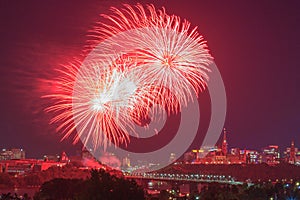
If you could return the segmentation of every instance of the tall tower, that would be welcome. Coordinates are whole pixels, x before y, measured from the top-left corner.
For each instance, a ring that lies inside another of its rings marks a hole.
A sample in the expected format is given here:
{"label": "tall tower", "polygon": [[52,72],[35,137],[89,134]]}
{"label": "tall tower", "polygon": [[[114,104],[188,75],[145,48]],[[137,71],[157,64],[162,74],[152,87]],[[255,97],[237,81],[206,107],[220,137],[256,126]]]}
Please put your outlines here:
{"label": "tall tower", "polygon": [[228,147],[226,135],[227,133],[225,127],[223,130],[223,136],[222,149],[222,153],[225,157],[227,155],[228,151]]}
{"label": "tall tower", "polygon": [[289,161],[291,164],[295,164],[295,148],[294,141],[292,141],[290,149],[290,152]]}

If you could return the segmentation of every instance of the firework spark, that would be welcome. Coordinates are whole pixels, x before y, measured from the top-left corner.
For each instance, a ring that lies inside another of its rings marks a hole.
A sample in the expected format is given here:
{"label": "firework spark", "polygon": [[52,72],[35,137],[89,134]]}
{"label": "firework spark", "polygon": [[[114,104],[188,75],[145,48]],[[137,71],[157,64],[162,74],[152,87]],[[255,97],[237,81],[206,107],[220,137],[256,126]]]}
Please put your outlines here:
{"label": "firework spark", "polygon": [[[59,113],[53,118],[51,122],[62,122],[58,129],[65,133],[63,139],[67,138],[76,128],[77,135],[74,141],[76,143],[80,138],[86,144],[91,140],[95,148],[99,146],[107,147],[107,145],[112,143],[116,145],[122,143],[126,144],[129,140],[129,132],[134,133],[133,124],[138,122],[140,117],[149,112],[150,107],[148,102],[153,102],[151,95],[148,95],[150,90],[150,85],[142,83],[136,76],[123,68],[117,63],[109,67],[104,67],[96,63],[91,64],[79,66],[75,65],[66,65],[63,70],[59,71],[64,75],[54,81],[58,84],[57,93],[44,96],[55,100],[55,104],[45,110],[49,112],[53,111]],[[129,62],[122,61],[122,65],[130,66]]]}
{"label": "firework spark", "polygon": [[[139,4],[135,6],[125,5],[123,9],[112,8],[112,15],[102,15],[108,22],[99,22],[91,32],[89,42],[89,49],[93,54],[88,55],[86,61],[77,65],[68,65],[61,72],[62,76],[56,80],[60,87],[57,93],[45,96],[56,100],[55,104],[46,110],[58,112],[51,122],[62,122],[58,129],[65,132],[64,138],[68,137],[76,128],[77,132],[76,142],[80,138],[86,143],[91,140],[95,147],[103,145],[105,149],[108,144],[112,143],[116,145],[129,142],[129,132],[134,132],[134,123],[138,123],[141,118],[148,114],[154,104],[160,104],[166,109],[167,113],[179,112],[181,106],[187,106],[188,101],[192,100],[192,93],[198,94],[205,88],[209,70],[208,66],[212,59],[207,49],[206,43],[197,31],[197,27],[191,29],[189,22],[173,15],[167,15],[164,8],[156,10],[153,5],[148,5],[146,9]],[[116,55],[114,51],[115,46],[126,50]],[[97,44],[102,44],[102,48],[97,50]]]}
{"label": "firework spark", "polygon": [[[209,72],[208,65],[212,62],[212,58],[208,51],[206,43],[201,35],[197,31],[197,27],[191,29],[191,24],[185,20],[181,20],[178,16],[166,14],[164,7],[157,11],[153,5],[148,5],[146,9],[139,4],[133,7],[125,4],[123,9],[111,8],[113,14],[109,15],[101,15],[109,21],[107,23],[99,22],[90,35],[95,39],[89,41],[92,43],[97,44],[105,39],[126,31],[132,30],[136,30],[136,34],[131,33],[125,36],[127,43],[134,44],[135,48],[133,53],[128,55],[139,61],[139,63],[134,70],[143,77],[144,81],[158,86],[162,86],[169,89],[179,100],[181,106],[186,106],[189,100],[192,100],[192,92],[195,92],[197,96],[206,86],[206,82],[208,78],[207,72]],[[173,103],[166,100],[167,107],[177,110],[179,107],[174,107]],[[168,100],[168,93],[162,95]]]}

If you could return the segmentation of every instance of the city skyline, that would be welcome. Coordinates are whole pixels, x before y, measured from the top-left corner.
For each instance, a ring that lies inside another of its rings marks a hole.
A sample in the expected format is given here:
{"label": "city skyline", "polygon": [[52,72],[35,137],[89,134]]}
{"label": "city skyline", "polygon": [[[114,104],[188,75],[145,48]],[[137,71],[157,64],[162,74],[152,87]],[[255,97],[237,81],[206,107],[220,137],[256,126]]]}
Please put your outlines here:
{"label": "city skyline", "polygon": [[[154,5],[159,8],[165,6],[168,13],[173,13],[189,20],[194,25],[199,27],[199,31],[207,41],[210,50],[221,73],[225,86],[227,97],[227,113],[225,126],[228,130],[229,144],[243,148],[258,149],[271,144],[275,144],[284,148],[289,146],[292,139],[299,147],[300,139],[300,129],[298,120],[300,116],[300,103],[299,82],[300,78],[299,61],[300,44],[298,37],[300,30],[298,23],[300,16],[298,9],[300,4],[296,1],[267,3],[269,2],[253,2],[245,4],[237,1],[231,2],[201,2],[193,1],[189,3],[159,1]],[[0,102],[1,116],[0,114],[1,147],[6,148],[23,147],[30,157],[37,157],[42,154],[52,154],[56,151],[74,153],[81,148],[81,144],[73,145],[71,138],[61,142],[62,134],[56,132],[57,125],[48,125],[51,116],[42,110],[50,103],[40,98],[45,92],[38,79],[51,76],[53,67],[70,61],[72,57],[77,56],[81,51],[86,38],[86,30],[92,26],[99,13],[106,12],[112,4],[111,2],[93,2],[89,4],[77,2],[72,3],[54,2],[41,3],[37,1],[16,3],[12,2],[1,2],[1,19],[3,26],[1,37],[0,74],[1,72],[0,87],[1,97]],[[200,95],[201,120],[199,134],[190,148],[196,148],[202,141],[210,116],[210,105],[208,91]],[[116,0],[113,5],[121,5]],[[151,2],[140,1],[144,4]]]}
{"label": "city skyline", "polygon": [[[228,143],[228,138],[229,137],[225,136],[225,141],[224,138],[225,127],[220,137],[219,141],[214,145],[216,146],[207,147],[203,146],[203,147],[196,148],[187,150],[185,153],[187,153],[200,150],[202,149],[207,150],[217,148],[223,152],[225,148],[226,149],[226,153],[224,154],[232,154],[232,150],[234,150],[238,149],[242,151],[246,150],[247,151],[255,151],[263,153],[265,149],[270,147],[274,147],[278,148],[280,155],[280,159],[288,155],[283,155],[281,154],[285,154],[287,150],[291,148],[292,145],[294,145],[294,148],[300,150],[300,146],[296,143],[296,145],[294,140],[291,140],[290,144],[286,146],[280,146],[276,144],[267,144],[258,149],[253,149],[245,147],[241,147],[234,145],[230,145],[230,143]],[[2,152],[7,151],[19,151],[23,152],[22,157],[14,158],[12,159],[24,159],[26,150],[20,147],[1,147],[0,145],[0,149],[2,149]],[[59,155],[63,153],[65,154],[65,150],[61,152],[55,152],[52,154],[42,154],[41,153],[42,157],[30,157],[28,158],[40,159],[45,157],[46,156],[54,156]],[[84,151],[89,151],[85,149],[77,149],[77,150],[76,154],[81,153]],[[75,154],[70,154],[70,156],[75,156]],[[124,158],[117,158],[121,160]],[[183,155],[181,157],[185,155],[183,153]],[[230,142],[230,137],[229,140]],[[221,143],[220,141],[221,138]],[[105,152],[108,153],[110,152]]]}

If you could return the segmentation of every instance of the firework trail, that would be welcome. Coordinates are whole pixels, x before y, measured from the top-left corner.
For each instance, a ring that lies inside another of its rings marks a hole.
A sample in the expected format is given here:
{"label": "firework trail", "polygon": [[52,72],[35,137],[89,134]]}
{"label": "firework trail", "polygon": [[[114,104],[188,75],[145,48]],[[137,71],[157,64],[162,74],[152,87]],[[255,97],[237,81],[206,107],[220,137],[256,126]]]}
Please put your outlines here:
{"label": "firework trail", "polygon": [[[57,112],[58,114],[52,119],[51,123],[58,122],[63,122],[57,129],[62,130],[65,134],[62,140],[71,135],[74,130],[78,130],[74,142],[76,143],[80,138],[85,144],[91,139],[94,147],[101,146],[105,148],[111,143],[118,145],[121,143],[127,143],[129,138],[128,131],[134,132],[133,123],[139,121],[140,116],[144,115],[150,111],[146,110],[150,108],[148,102],[154,102],[153,96],[149,95],[152,86],[148,84],[143,84],[140,79],[129,71],[125,70],[117,63],[109,67],[104,67],[98,63],[90,63],[82,71],[80,66],[73,64],[64,66],[64,69],[59,71],[64,75],[55,80],[57,84],[57,93],[44,96],[56,100],[55,104],[45,110],[49,112]],[[130,62],[122,61],[122,65],[130,66]]]}
{"label": "firework trail", "polygon": [[[205,88],[209,70],[207,66],[212,60],[205,43],[195,28],[191,29],[189,22],[173,15],[167,15],[164,9],[156,11],[153,5],[148,5],[145,10],[140,4],[133,7],[125,4],[123,9],[111,8],[113,13],[109,15],[102,15],[108,22],[99,22],[90,33],[89,48],[91,52],[83,62],[67,65],[60,71],[61,77],[55,80],[58,87],[57,93],[44,96],[55,100],[55,104],[46,109],[50,112],[58,113],[51,122],[60,122],[58,129],[65,133],[63,139],[68,137],[76,128],[77,134],[74,143],[81,139],[85,144],[91,140],[95,148],[101,145],[105,148],[112,143],[116,145],[129,142],[129,132],[135,133],[133,124],[140,124],[140,120],[150,112],[154,104],[160,104],[169,114],[179,112],[181,106],[187,106],[188,101],[192,100],[192,93],[198,94]],[[117,48],[127,49],[121,53],[113,50]],[[101,49],[97,49],[97,44],[101,44]]]}
{"label": "firework trail", "polygon": [[[125,33],[129,30],[136,30],[135,35],[130,32],[124,37],[127,43],[131,43],[135,48],[132,53],[127,55],[139,63],[134,70],[138,73],[139,72],[144,81],[159,86],[164,86],[174,93],[179,100],[180,105],[186,106],[188,101],[192,98],[192,90],[198,95],[205,87],[208,77],[207,72],[209,72],[208,66],[211,62],[212,58],[208,51],[206,43],[197,31],[197,27],[191,29],[190,23],[185,20],[182,21],[178,16],[172,15],[167,15],[164,9],[156,11],[154,5],[148,5],[146,10],[139,4],[134,7],[125,4],[122,10],[115,8],[111,8],[113,15],[101,15],[109,21],[106,23],[100,22],[98,27],[95,28],[91,35],[95,39],[90,41],[96,44],[105,39],[113,36],[121,32]],[[171,103],[167,107],[174,107],[173,103],[168,101],[164,104]],[[169,96],[167,92],[165,96],[167,100]]]}

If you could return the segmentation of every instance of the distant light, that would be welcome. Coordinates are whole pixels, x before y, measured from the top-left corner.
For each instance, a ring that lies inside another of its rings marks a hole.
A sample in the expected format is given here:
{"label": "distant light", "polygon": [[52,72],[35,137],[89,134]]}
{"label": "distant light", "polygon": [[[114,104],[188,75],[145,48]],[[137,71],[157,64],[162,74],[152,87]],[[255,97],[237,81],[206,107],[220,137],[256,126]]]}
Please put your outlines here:
{"label": "distant light", "polygon": [[148,185],[149,186],[153,186],[153,182],[149,182]]}

